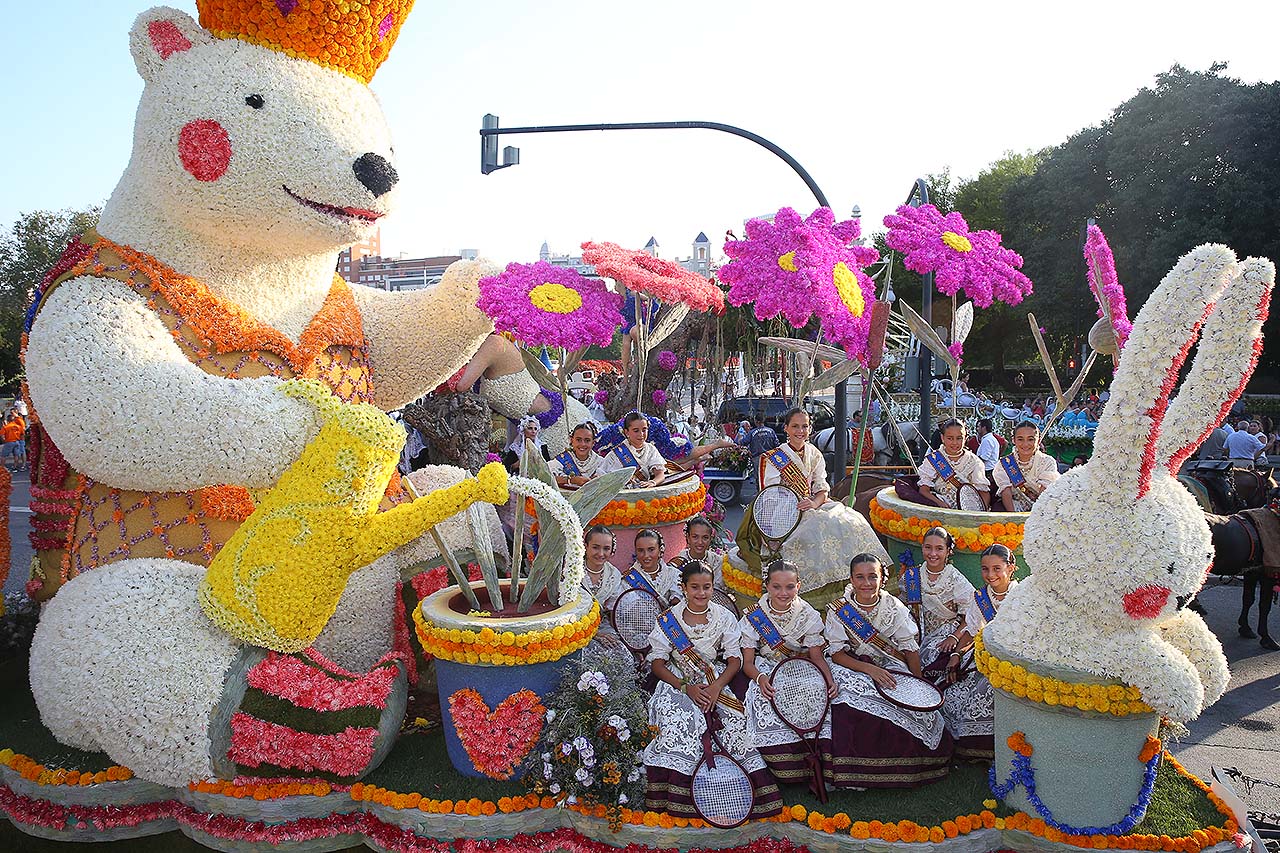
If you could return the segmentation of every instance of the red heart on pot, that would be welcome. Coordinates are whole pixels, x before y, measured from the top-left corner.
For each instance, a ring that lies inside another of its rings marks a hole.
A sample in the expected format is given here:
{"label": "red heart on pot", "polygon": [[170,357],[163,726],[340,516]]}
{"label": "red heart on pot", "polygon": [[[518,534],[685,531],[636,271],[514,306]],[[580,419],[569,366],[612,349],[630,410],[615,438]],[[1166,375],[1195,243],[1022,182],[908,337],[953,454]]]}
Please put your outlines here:
{"label": "red heart on pot", "polygon": [[505,699],[492,711],[479,693],[472,688],[463,688],[449,697],[449,707],[455,730],[470,760],[477,770],[491,778],[502,780],[511,778],[537,742],[545,721],[546,709],[535,692],[523,689]]}

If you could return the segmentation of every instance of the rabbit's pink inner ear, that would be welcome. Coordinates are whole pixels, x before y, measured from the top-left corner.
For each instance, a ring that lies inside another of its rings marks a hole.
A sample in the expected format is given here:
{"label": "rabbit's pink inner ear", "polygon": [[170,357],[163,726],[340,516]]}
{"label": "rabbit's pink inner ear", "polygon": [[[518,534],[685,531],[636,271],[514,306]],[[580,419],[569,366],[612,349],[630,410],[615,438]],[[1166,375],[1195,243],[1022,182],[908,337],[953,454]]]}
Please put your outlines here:
{"label": "rabbit's pink inner ear", "polygon": [[1157,454],[1157,443],[1165,416],[1168,410],[1170,399],[1178,382],[1180,371],[1187,358],[1191,348],[1199,338],[1201,329],[1213,309],[1213,302],[1205,306],[1202,315],[1192,328],[1190,334],[1173,358],[1167,370],[1159,393],[1153,405],[1145,414],[1151,418],[1151,425],[1143,449],[1140,468],[1138,473],[1137,498],[1141,499],[1149,492],[1152,472],[1158,463]]}
{"label": "rabbit's pink inner ear", "polygon": [[[1252,354],[1249,368],[1244,374],[1236,387],[1224,400],[1212,421],[1203,430],[1200,434],[1173,454],[1168,461],[1169,472],[1176,476],[1181,466],[1227,416],[1231,408],[1243,393],[1253,374],[1264,347],[1263,338],[1259,336],[1254,338],[1252,345]],[[1269,294],[1263,296],[1262,317],[1264,324],[1266,319],[1266,309],[1265,304],[1268,300]]]}

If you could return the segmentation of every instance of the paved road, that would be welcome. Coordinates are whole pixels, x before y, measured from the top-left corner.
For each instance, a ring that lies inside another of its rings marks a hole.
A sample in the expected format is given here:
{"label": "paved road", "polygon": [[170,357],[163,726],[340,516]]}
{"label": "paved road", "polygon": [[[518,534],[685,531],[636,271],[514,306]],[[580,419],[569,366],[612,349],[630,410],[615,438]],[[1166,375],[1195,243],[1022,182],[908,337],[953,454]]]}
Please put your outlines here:
{"label": "paved road", "polygon": [[[1194,772],[1206,778],[1212,766],[1235,767],[1252,778],[1280,782],[1280,652],[1263,651],[1256,640],[1239,638],[1236,627],[1240,597],[1239,582],[1225,585],[1215,578],[1200,597],[1209,612],[1208,624],[1221,640],[1232,668],[1232,677],[1227,694],[1190,726],[1190,734],[1173,747],[1176,755]],[[4,587],[5,592],[20,590],[26,581],[31,552],[27,537],[28,480],[24,472],[14,476],[14,491],[10,504],[10,534],[13,545],[11,573]],[[1251,808],[1280,813],[1280,789],[1257,785],[1247,799]],[[735,532],[743,514],[740,507],[730,507],[725,525]],[[1280,614],[1272,618],[1272,634],[1280,637]]]}

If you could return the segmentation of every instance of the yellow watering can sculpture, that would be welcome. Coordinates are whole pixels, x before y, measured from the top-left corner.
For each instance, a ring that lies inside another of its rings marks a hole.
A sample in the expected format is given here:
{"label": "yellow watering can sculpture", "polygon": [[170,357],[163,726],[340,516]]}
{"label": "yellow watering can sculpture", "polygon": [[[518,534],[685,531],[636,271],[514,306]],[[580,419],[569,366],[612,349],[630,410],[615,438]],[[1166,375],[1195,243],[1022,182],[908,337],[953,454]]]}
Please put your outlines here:
{"label": "yellow watering can sculpture", "polygon": [[406,436],[387,415],[369,404],[343,404],[322,384],[309,380],[290,380],[283,385],[284,394],[313,403],[323,418],[320,431],[212,561],[200,590],[200,604],[211,621],[246,643],[285,653],[297,652],[312,644],[333,615],[350,574],[429,531],[434,525],[480,501],[498,504],[508,501],[507,473],[499,463],[488,464],[473,478],[379,513],[377,509],[394,472]]}

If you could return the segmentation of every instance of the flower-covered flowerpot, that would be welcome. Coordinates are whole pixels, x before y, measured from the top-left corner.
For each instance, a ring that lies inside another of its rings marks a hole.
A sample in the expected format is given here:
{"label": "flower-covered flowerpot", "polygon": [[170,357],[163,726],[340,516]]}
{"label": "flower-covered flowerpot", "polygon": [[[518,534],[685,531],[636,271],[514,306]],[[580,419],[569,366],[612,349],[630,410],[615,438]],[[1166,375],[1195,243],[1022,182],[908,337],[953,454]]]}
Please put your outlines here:
{"label": "flower-covered flowerpot", "polygon": [[696,476],[689,476],[674,482],[664,483],[653,488],[624,490],[592,519],[590,524],[605,524],[615,533],[616,547],[611,561],[625,573],[634,560],[634,538],[642,529],[654,529],[662,534],[665,554],[668,559],[686,547],[684,523],[704,511],[706,504],[706,485]]}
{"label": "flower-covered flowerpot", "polygon": [[1024,526],[1029,513],[1013,512],[970,512],[915,504],[899,497],[893,487],[886,487],[877,494],[870,504],[870,520],[875,531],[885,538],[887,549],[895,559],[903,550],[910,550],[915,564],[922,562],[921,546],[924,532],[934,526],[943,526],[951,532],[956,541],[956,549],[950,561],[979,589],[983,584],[980,567],[982,549],[994,543],[1003,543],[1012,550],[1018,567],[1014,577],[1023,578],[1029,571],[1023,556],[1021,545]]}
{"label": "flower-covered flowerpot", "polygon": [[[599,606],[591,596],[581,596],[566,604],[530,614],[504,618],[470,614],[458,586],[450,586],[427,597],[414,614],[416,631],[426,652],[433,657],[448,754],[453,766],[463,775],[501,779],[515,778],[536,744],[546,718],[542,699],[555,689],[570,656],[585,647],[595,633],[601,617]],[[483,581],[472,582],[482,603],[487,601]]]}
{"label": "flower-covered flowerpot", "polygon": [[1150,800],[1162,749],[1156,736],[1160,717],[1142,701],[1138,689],[1078,670],[1027,661],[996,645],[984,632],[978,639],[976,658],[979,670],[989,678],[995,690],[995,758],[991,773],[992,790],[1009,805],[1068,834],[1125,834],[1143,818]]}

